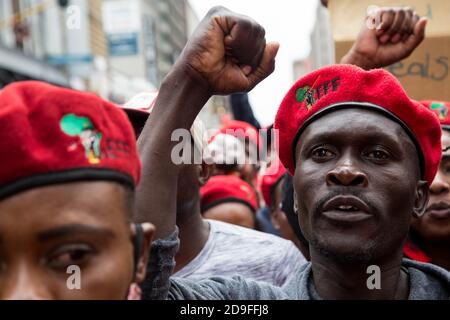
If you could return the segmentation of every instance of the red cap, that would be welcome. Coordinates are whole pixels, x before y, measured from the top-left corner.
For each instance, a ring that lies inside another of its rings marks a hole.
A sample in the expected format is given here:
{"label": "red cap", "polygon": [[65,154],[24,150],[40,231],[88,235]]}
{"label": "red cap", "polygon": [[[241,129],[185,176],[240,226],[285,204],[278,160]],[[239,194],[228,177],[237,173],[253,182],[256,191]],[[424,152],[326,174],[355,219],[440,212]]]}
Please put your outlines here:
{"label": "red cap", "polygon": [[444,129],[450,130],[450,104],[449,102],[430,100],[425,100],[427,101],[422,101],[420,102],[432,111],[437,115],[440,121],[441,125]]}
{"label": "red cap", "polygon": [[0,171],[0,199],[28,189],[44,185],[87,180],[108,180],[120,182],[133,187],[138,183],[140,175],[140,163],[136,147],[134,133],[125,113],[114,105],[92,94],[75,91],[54,86],[42,82],[29,81],[11,84],[0,91],[0,149],[5,156]]}
{"label": "red cap", "polygon": [[431,184],[436,173],[441,156],[441,144],[440,140],[441,130],[439,122],[435,114],[419,103],[409,98],[397,79],[388,72],[382,69],[367,71],[352,65],[332,65],[315,71],[298,80],[283,99],[277,114],[274,127],[279,130],[280,152],[280,159],[293,176],[295,169],[295,147],[302,132],[310,123],[328,112],[345,108],[364,108],[378,111],[401,125],[416,145],[421,162],[422,178]]}
{"label": "red cap", "polygon": [[272,207],[272,194],[274,189],[278,184],[281,180],[281,179],[287,171],[277,157],[270,165],[262,178],[261,183],[261,191],[265,202],[268,207]]}
{"label": "red cap", "polygon": [[232,120],[225,123],[219,130],[219,131],[212,136],[211,141],[213,140],[215,136],[221,133],[226,134],[232,135],[238,138],[245,138],[252,142],[260,149],[260,138],[258,130],[252,125],[246,122],[234,120]]}
{"label": "red cap", "polygon": [[152,92],[144,92],[140,93],[133,97],[127,102],[123,105],[119,105],[118,107],[123,109],[127,114],[129,119],[133,126],[136,136],[140,135],[143,128],[151,113],[156,101],[158,95],[158,91],[154,91]]}
{"label": "red cap", "polygon": [[246,205],[254,212],[256,212],[258,206],[257,202],[257,198],[253,189],[248,183],[235,176],[229,175],[218,175],[210,178],[206,185],[202,187],[200,191],[201,195],[201,211],[203,212],[213,207],[226,202],[238,202]]}
{"label": "red cap", "polygon": [[133,97],[123,105],[119,106],[123,109],[128,112],[136,112],[148,116],[151,112],[156,102],[159,92],[157,91],[150,92],[143,92],[138,94]]}

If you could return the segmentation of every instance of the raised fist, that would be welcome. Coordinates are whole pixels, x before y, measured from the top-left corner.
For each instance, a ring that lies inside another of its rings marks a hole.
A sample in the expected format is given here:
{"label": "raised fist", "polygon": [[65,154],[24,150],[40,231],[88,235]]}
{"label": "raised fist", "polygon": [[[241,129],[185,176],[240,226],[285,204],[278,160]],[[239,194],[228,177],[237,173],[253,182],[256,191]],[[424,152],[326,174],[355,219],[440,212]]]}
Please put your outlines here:
{"label": "raised fist", "polygon": [[366,22],[352,48],[341,61],[341,63],[349,63],[357,65],[365,69],[380,68],[390,65],[408,57],[419,44],[423,41],[425,34],[426,18],[421,18],[410,8],[405,7],[395,8],[375,8],[366,18]]}
{"label": "raised fist", "polygon": [[186,68],[188,72],[203,84],[211,94],[228,94],[236,92],[248,92],[274,71],[276,55],[279,47],[277,43],[266,43],[264,28],[249,17],[237,14],[223,7],[213,7],[208,13],[191,36],[178,61],[176,67]]}

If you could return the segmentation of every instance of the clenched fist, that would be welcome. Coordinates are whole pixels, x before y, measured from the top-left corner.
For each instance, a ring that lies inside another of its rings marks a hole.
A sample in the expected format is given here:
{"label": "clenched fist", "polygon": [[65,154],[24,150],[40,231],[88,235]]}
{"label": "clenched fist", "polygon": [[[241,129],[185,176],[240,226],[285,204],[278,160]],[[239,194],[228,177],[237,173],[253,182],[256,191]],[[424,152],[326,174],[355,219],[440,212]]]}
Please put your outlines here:
{"label": "clenched fist", "polygon": [[215,7],[209,11],[192,35],[177,62],[176,67],[186,68],[189,73],[204,85],[210,94],[228,94],[236,92],[248,92],[273,72],[275,65],[275,57],[280,46],[276,43],[266,43],[264,28],[249,17],[237,14],[223,7]]}
{"label": "clenched fist", "polygon": [[345,63],[355,64],[365,69],[379,68],[387,66],[397,62],[409,56],[418,45],[423,41],[425,34],[426,18],[421,18],[410,8],[403,7],[399,8],[379,8],[373,12],[364,25],[358,37],[349,53],[340,62]]}

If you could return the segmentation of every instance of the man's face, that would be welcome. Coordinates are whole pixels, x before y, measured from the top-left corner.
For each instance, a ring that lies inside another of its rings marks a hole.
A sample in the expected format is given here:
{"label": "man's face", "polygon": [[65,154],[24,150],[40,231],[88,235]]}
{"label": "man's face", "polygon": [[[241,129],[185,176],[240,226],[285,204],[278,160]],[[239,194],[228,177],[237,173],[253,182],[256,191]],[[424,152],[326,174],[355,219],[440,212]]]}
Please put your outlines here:
{"label": "man's face", "polygon": [[442,144],[443,152],[441,161],[438,172],[430,188],[430,198],[429,205],[425,214],[420,219],[414,218],[413,221],[413,228],[427,241],[443,241],[450,242],[450,132],[443,130],[442,135]]}
{"label": "man's face", "polygon": [[312,247],[321,254],[330,255],[343,261],[370,261],[387,253],[400,252],[409,227],[411,217],[415,207],[420,207],[426,200],[427,185],[419,180],[419,169],[417,152],[411,140],[400,126],[383,115],[367,110],[347,109],[333,112],[320,118],[307,127],[301,136],[296,148],[296,167],[294,182],[299,210],[299,223]]}
{"label": "man's face", "polygon": [[[125,299],[130,285],[134,280],[133,235],[128,218],[130,209],[126,202],[125,189],[121,185],[110,182],[83,182],[41,187],[15,195],[0,202],[0,299]],[[68,289],[76,287],[75,271],[68,272],[69,266],[77,266],[79,270],[80,289]]]}

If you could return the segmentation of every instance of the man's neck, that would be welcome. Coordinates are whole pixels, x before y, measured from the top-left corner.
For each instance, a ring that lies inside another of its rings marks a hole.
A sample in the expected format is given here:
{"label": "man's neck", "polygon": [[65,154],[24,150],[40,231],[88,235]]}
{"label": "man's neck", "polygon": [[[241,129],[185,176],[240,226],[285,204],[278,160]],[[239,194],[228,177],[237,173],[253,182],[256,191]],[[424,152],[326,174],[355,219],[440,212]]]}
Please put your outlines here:
{"label": "man's neck", "polygon": [[[334,300],[345,299],[407,299],[409,295],[409,276],[403,271],[401,271],[401,263],[402,257],[401,252],[379,260],[370,262],[349,262],[337,261],[335,258],[322,255],[311,247],[311,255],[313,279],[317,292],[322,299],[330,299]],[[376,285],[376,277],[379,276],[380,284],[378,289]],[[367,268],[370,266],[376,266],[374,271]]]}
{"label": "man's neck", "polygon": [[179,229],[180,248],[175,257],[176,264],[174,272],[179,271],[192,261],[201,251],[204,247],[209,237],[210,231],[209,223],[202,218],[200,210],[200,204],[197,200],[191,208],[184,208],[184,210],[191,210],[188,212],[184,212],[179,215],[185,218],[177,222]]}

